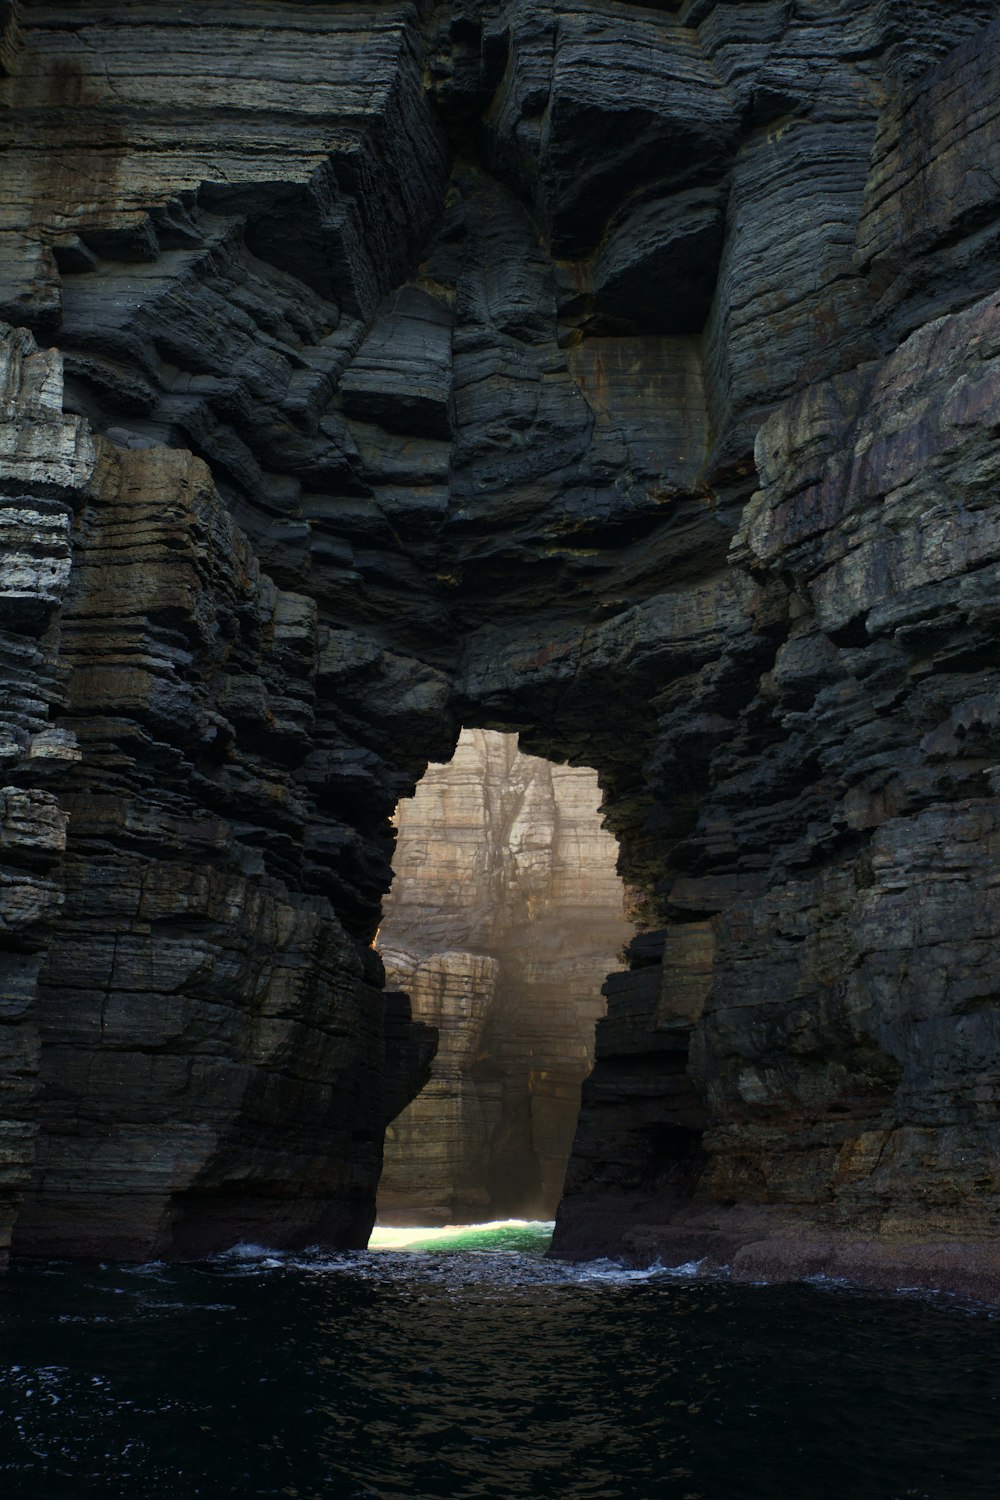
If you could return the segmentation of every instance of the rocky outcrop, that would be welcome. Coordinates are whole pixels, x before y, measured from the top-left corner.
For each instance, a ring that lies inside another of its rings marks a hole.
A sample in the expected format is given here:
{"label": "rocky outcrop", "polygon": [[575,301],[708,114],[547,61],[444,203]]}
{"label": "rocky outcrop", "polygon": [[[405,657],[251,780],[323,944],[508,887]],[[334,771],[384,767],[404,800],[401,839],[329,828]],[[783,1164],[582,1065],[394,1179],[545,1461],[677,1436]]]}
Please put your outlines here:
{"label": "rocky outcrop", "polygon": [[372,941],[390,874],[392,809],[467,725],[519,732],[524,750],[595,771],[645,929],[609,990],[555,1238],[561,1252],[705,1253],[753,1267],[848,1262],[876,1279],[891,1267],[979,1266],[998,1227],[997,1010],[989,956],[995,930],[996,336],[1000,212],[994,175],[1000,17],[995,0],[783,3],[453,0],[440,4],[216,4],[210,18],[155,0],[112,10],[89,0],[38,6],[0,4],[2,401],[3,927],[0,1231],[28,1251],[182,1254],[233,1238],[360,1240],[373,1211],[382,1118],[426,1077],[429,1044],[393,999],[387,1028]]}
{"label": "rocky outcrop", "polygon": [[0,792],[0,940],[3,950],[3,982],[0,999],[0,1258],[5,1257],[24,1187],[30,1182],[38,1124],[39,1031],[36,1004],[39,974],[63,898],[61,876],[68,819],[54,786],[81,754],[71,730],[54,728],[50,715],[59,698],[60,614],[70,579],[74,506],[95,465],[95,446],[80,419],[63,415],[59,357],[39,351],[28,332],[7,330],[0,337],[0,483],[6,498],[0,513],[0,666],[5,686],[0,712],[0,765],[5,785]]}
{"label": "rocky outcrop", "polygon": [[514,1216],[553,1218],[559,1201],[580,1103],[580,1085],[593,1064],[595,1022],[603,1010],[601,983],[632,930],[623,913],[624,891],[615,872],[616,841],[599,826],[600,793],[594,773],[519,754],[514,736],[465,729],[449,765],[429,767],[413,799],[399,803],[394,880],[377,942],[389,979],[410,994],[415,1017],[436,1028],[440,1037],[429,1084],[389,1128],[378,1202],[380,1221],[413,1223],[456,1222]]}
{"label": "rocky outcrop", "polygon": [[[9,400],[28,449],[7,459],[8,482],[30,493],[7,508],[6,597],[14,661],[36,697],[33,722],[21,707],[9,726],[4,806],[5,932],[15,950],[5,1002],[12,1066],[11,1181],[27,1191],[17,1218],[14,1243],[27,1252],[187,1253],[258,1230],[284,1241],[320,1234],[336,1243],[364,1237],[387,1111],[380,965],[357,951],[327,898],[309,890],[306,824],[320,848],[339,831],[308,800],[306,763],[314,754],[315,704],[329,642],[311,598],[279,590],[261,570],[249,543],[224,506],[203,461],[165,447],[121,451],[61,414],[60,360],[21,336],[7,340]],[[283,1142],[287,1117],[304,1109],[309,1133]],[[412,1058],[409,1097],[426,1071],[426,1054]],[[401,1059],[411,1045],[405,1028],[395,1036]]]}

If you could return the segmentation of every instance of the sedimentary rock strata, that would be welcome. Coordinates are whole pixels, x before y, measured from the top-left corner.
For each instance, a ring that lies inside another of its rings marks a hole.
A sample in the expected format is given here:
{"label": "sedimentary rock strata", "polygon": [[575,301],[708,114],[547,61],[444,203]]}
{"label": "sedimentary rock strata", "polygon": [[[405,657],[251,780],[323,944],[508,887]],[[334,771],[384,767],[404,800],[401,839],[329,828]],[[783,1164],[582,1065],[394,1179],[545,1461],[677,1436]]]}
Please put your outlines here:
{"label": "sedimentary rock strata", "polygon": [[0,217],[3,828],[3,1233],[26,1251],[185,1254],[237,1237],[361,1239],[373,1209],[383,1121],[426,1078],[432,1039],[384,1001],[371,944],[390,877],[392,808],[467,725],[519,731],[524,749],[597,771],[626,880],[644,893],[630,972],[611,980],[557,1232],[557,1249],[709,1252],[774,1266],[792,1245],[874,1244],[868,1263],[948,1263],[996,1234],[998,1047],[995,992],[997,297],[1000,263],[995,155],[1000,17],[995,0],[620,3],[602,0],[355,4],[102,4],[0,4]]}

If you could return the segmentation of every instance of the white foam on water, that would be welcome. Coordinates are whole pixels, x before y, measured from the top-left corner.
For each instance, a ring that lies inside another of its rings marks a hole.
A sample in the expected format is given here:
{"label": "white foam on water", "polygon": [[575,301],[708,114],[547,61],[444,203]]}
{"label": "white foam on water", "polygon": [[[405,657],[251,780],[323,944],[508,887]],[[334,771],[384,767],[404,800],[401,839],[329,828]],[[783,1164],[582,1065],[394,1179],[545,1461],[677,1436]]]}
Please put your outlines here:
{"label": "white foam on water", "polygon": [[600,1259],[595,1261],[563,1264],[573,1279],[581,1281],[600,1281],[616,1284],[625,1284],[635,1282],[646,1282],[659,1279],[687,1279],[697,1277],[704,1262],[700,1260],[687,1262],[677,1266],[667,1267],[658,1261],[647,1267],[637,1268],[629,1267],[610,1259]]}
{"label": "white foam on water", "polygon": [[234,1265],[234,1267],[277,1269],[290,1262],[290,1253],[253,1243],[242,1242],[206,1258],[210,1262]]}
{"label": "white foam on water", "polygon": [[698,1275],[704,1263],[704,1259],[690,1261],[673,1267],[663,1267],[665,1274],[678,1277],[694,1277]]}
{"label": "white foam on water", "polygon": [[405,1283],[430,1282],[440,1284],[495,1286],[499,1288],[530,1286],[613,1288],[659,1282],[691,1281],[705,1274],[703,1261],[694,1260],[670,1267],[658,1262],[639,1268],[608,1257],[584,1261],[551,1259],[541,1253],[552,1233],[554,1221],[511,1219],[452,1225],[375,1226],[366,1250],[331,1252],[317,1245],[295,1253],[244,1242],[209,1259],[232,1275],[258,1275],[280,1269],[313,1275],[336,1274],[383,1281],[387,1277]]}

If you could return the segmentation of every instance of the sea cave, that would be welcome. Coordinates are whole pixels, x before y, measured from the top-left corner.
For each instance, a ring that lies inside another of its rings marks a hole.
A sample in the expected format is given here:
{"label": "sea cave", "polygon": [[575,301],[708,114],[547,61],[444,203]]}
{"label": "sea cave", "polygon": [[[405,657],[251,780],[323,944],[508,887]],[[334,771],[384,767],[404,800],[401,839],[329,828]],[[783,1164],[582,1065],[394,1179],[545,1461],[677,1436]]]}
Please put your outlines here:
{"label": "sea cave", "polygon": [[163,1495],[599,1500],[992,1499],[1000,1261],[1000,650],[1000,2],[992,0],[219,0],[0,0],[0,1472],[10,1500]]}

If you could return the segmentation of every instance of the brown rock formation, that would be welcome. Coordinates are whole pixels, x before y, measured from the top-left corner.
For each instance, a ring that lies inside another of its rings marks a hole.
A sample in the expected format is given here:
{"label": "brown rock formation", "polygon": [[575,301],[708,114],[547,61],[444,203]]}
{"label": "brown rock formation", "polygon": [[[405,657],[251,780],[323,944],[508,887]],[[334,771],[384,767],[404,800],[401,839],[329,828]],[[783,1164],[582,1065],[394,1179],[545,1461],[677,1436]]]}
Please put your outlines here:
{"label": "brown rock formation", "polygon": [[596,775],[520,754],[514,736],[465,729],[450,764],[429,767],[413,798],[399,803],[394,882],[378,939],[389,982],[409,993],[415,1018],[438,1029],[439,1041],[430,1082],[388,1130],[378,1212],[383,1222],[434,1223],[516,1216],[553,1217],[558,1204],[579,1109],[580,1085],[592,1066],[595,1022],[605,1009],[600,986],[632,929],[623,917],[623,888],[615,872],[616,843],[600,826]]}

